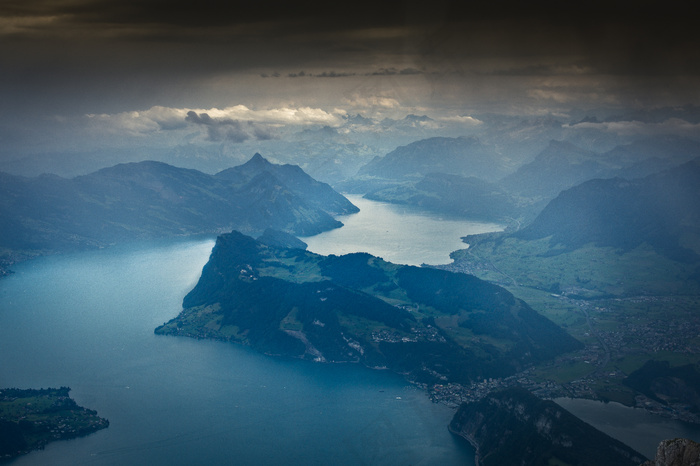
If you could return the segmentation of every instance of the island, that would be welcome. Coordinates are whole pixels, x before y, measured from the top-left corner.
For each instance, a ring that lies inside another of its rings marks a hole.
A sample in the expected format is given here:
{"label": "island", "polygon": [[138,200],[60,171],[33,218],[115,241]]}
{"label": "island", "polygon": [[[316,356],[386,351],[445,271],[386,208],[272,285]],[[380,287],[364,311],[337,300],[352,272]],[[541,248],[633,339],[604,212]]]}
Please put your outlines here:
{"label": "island", "polygon": [[98,416],[96,411],[79,406],[69,395],[70,387],[34,389],[20,389],[12,388],[0,389],[0,462],[5,462],[33,450],[42,448],[51,441],[76,438],[90,434],[109,426],[109,421]]}

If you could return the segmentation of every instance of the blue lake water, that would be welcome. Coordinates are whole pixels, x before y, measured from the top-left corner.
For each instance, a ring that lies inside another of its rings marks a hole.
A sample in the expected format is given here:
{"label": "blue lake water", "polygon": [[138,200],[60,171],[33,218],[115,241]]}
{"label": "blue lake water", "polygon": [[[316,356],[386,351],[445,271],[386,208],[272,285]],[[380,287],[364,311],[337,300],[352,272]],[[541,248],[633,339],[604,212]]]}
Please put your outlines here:
{"label": "blue lake water", "polygon": [[[15,274],[0,281],[0,387],[33,388],[71,386],[73,399],[110,420],[110,427],[84,438],[51,443],[44,449],[16,459],[12,465],[185,465],[200,464],[409,465],[473,465],[473,449],[446,431],[454,410],[430,402],[425,394],[390,373],[365,369],[354,365],[329,365],[267,357],[235,344],[153,335],[154,328],[180,313],[183,296],[194,286],[214,244],[212,240],[141,244],[98,251],[42,258],[15,266]],[[449,252],[464,247],[460,236],[499,229],[498,225],[449,220],[401,207],[354,198],[362,213],[341,217],[346,227],[305,239],[312,251],[325,254],[366,251],[399,264],[449,263]],[[679,436],[700,439],[700,429],[621,406],[577,400],[557,400],[584,420],[650,456],[661,439]]]}
{"label": "blue lake water", "polygon": [[14,461],[12,465],[51,465],[334,464],[473,464],[473,451],[448,433],[447,425],[454,411],[430,402],[424,393],[406,384],[399,376],[350,365],[324,365],[310,362],[266,357],[238,345],[154,335],[153,328],[178,314],[183,296],[194,286],[213,246],[212,240],[101,250],[93,252],[42,258],[15,266],[15,274],[0,281],[0,387],[32,388],[70,386],[73,399],[110,420],[110,427],[84,438],[51,443],[42,451],[33,452]]}
{"label": "blue lake water", "polygon": [[468,247],[461,239],[463,236],[502,230],[503,226],[491,223],[450,218],[425,212],[409,206],[401,206],[364,199],[357,195],[345,195],[348,199],[360,209],[359,213],[336,217],[345,225],[341,228],[310,237],[301,238],[307,243],[310,251],[323,255],[334,254],[339,255],[354,252],[366,252],[393,263],[413,265],[429,264],[434,265],[451,263],[450,252]]}

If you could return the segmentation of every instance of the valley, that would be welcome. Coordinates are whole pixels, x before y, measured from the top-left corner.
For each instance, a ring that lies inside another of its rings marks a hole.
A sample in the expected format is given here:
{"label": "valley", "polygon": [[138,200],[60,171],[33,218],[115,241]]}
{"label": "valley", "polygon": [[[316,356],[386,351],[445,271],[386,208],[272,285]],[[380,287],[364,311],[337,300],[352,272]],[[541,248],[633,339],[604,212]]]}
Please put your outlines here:
{"label": "valley", "polygon": [[[603,186],[619,186],[620,181],[595,181],[564,192],[527,227],[516,232],[470,236],[464,239],[470,247],[452,253],[454,262],[443,268],[470,273],[503,286],[564,328],[573,336],[586,344],[586,349],[533,369],[520,382],[539,395],[549,398],[574,397],[617,401],[685,421],[698,422],[697,407],[692,394],[700,388],[694,385],[685,399],[671,403],[649,398],[623,383],[649,360],[669,361],[675,366],[698,363],[700,321],[696,314],[700,302],[695,222],[686,220],[696,216],[694,209],[675,210],[663,201],[664,197],[689,206],[684,198],[698,197],[694,187],[697,165],[688,164],[675,171],[630,182],[620,188],[631,201],[623,207],[615,204],[623,198],[609,191],[602,191],[608,202],[581,201],[587,185],[593,191]],[[673,188],[662,191],[657,187],[663,177],[676,179]],[[595,214],[587,214],[580,205],[595,206]],[[635,231],[625,232],[622,222],[634,225]],[[674,197],[672,190],[685,193]]]}
{"label": "valley", "polygon": [[0,311],[0,445],[0,458],[15,466],[248,465],[642,466],[648,458],[699,455],[700,416],[700,43],[692,3],[620,2],[497,3],[481,2],[187,2],[92,0],[10,0],[0,3]]}
{"label": "valley", "polygon": [[[694,315],[700,300],[698,224],[698,163],[692,161],[639,178],[584,179],[604,173],[597,168],[582,177],[583,181],[553,195],[563,187],[579,181],[552,174],[549,190],[533,191],[544,179],[531,176],[537,169],[518,170],[498,181],[508,163],[473,139],[436,138],[401,148],[374,162],[344,186],[373,187],[356,205],[375,199],[404,210],[402,215],[373,220],[395,222],[398,235],[390,242],[389,227],[352,245],[349,253],[320,255],[306,249],[319,233],[338,238],[341,217],[351,223],[359,208],[326,184],[313,180],[297,166],[274,164],[257,154],[245,164],[211,175],[152,162],[121,165],[71,180],[46,177],[27,179],[8,175],[3,206],[11,223],[4,230],[5,262],[39,255],[126,244],[135,240],[218,235],[217,243],[197,285],[184,297],[182,313],[157,328],[155,334],[240,343],[267,355],[329,363],[350,363],[396,373],[428,394],[430,400],[454,409],[466,403],[480,403],[507,389],[524,389],[543,400],[567,397],[619,402],[680,421],[700,423],[698,385],[695,376],[662,375],[650,361],[661,361],[673,371],[700,363],[700,322]],[[451,264],[443,259],[423,260],[435,246],[437,232],[408,260],[394,262],[381,256],[402,251],[406,230],[418,228],[410,216],[439,219],[441,230],[451,222],[463,229],[467,220],[476,230],[456,232],[469,247],[451,251]],[[476,159],[490,153],[472,177],[467,163],[459,174],[425,171],[446,169],[422,153],[443,147],[453,159],[465,150]],[[542,163],[563,150],[563,167],[601,158],[596,154],[553,142],[533,164]],[[361,252],[364,242],[384,246],[380,256]],[[632,170],[628,162],[609,165],[608,175]],[[90,221],[73,224],[72,212],[91,211]],[[406,172],[391,179],[392,166],[403,165]],[[32,206],[23,212],[18,198]],[[632,384],[642,373],[645,384]]]}

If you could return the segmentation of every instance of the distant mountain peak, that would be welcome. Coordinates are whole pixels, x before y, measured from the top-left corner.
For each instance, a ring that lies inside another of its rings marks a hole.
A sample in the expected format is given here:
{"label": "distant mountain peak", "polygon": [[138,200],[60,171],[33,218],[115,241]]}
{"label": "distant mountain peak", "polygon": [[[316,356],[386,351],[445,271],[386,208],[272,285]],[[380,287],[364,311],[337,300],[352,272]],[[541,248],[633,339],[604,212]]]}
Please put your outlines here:
{"label": "distant mountain peak", "polygon": [[450,137],[438,136],[412,142],[404,146],[400,146],[383,157],[376,158],[361,168],[358,174],[362,176],[371,176],[389,179],[417,179],[427,173],[446,173],[477,177],[488,180],[495,180],[501,178],[508,170],[502,157],[497,154],[494,147],[482,143],[475,137]]}
{"label": "distant mountain peak", "polygon": [[553,159],[561,161],[565,160],[571,163],[580,163],[585,160],[594,160],[599,158],[599,154],[580,147],[568,141],[554,140],[550,140],[548,145],[536,156],[536,160],[549,162],[550,164]]}
{"label": "distant mountain peak", "polygon": [[246,167],[262,167],[271,165],[271,162],[264,158],[261,154],[256,152],[252,158],[247,162],[243,165]]}
{"label": "distant mountain peak", "polygon": [[1,250],[56,251],[88,248],[138,239],[212,233],[237,228],[250,233],[257,233],[269,227],[301,235],[311,235],[342,226],[331,216],[359,211],[356,207],[326,184],[316,181],[299,168],[272,164],[256,153],[243,169],[237,167],[212,175],[155,161],[121,164],[71,179],[55,177],[23,178],[0,174],[0,216],[3,220],[0,230],[0,262],[8,255]]}
{"label": "distant mountain peak", "polygon": [[242,165],[230,168],[217,173],[215,177],[239,188],[262,190],[271,189],[281,186],[303,197],[310,206],[323,211],[330,215],[336,215],[357,212],[357,207],[353,205],[345,198],[333,190],[329,185],[319,182],[311,177],[300,166],[287,164],[283,165],[272,163],[257,152],[249,161]]}

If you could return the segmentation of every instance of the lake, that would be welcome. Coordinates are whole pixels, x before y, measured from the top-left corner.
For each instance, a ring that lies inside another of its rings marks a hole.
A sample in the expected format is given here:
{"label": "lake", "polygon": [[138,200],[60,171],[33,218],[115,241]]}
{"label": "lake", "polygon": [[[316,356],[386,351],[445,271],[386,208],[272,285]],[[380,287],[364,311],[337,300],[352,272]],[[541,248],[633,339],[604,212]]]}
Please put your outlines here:
{"label": "lake", "polygon": [[308,244],[308,250],[323,255],[335,254],[339,255],[354,252],[366,252],[393,263],[413,265],[429,264],[434,265],[451,263],[450,252],[468,247],[460,238],[468,235],[504,230],[503,226],[498,224],[449,218],[435,214],[427,213],[416,208],[368,200],[358,195],[345,195],[349,200],[360,209],[359,213],[335,217],[345,225],[344,227],[301,239]]}
{"label": "lake", "polygon": [[[131,245],[75,254],[41,258],[14,266],[15,274],[0,280],[0,387],[35,388],[70,386],[73,399],[110,420],[110,427],[84,438],[50,443],[44,450],[33,452],[10,463],[14,465],[147,465],[235,464],[376,465],[411,464],[474,465],[473,449],[446,431],[454,410],[430,402],[425,393],[405,383],[401,377],[352,365],[333,365],[268,357],[235,344],[154,335],[153,328],[178,315],[184,295],[194,286],[214,244],[213,239]],[[401,264],[447,263],[450,251],[465,247],[460,236],[501,228],[497,225],[449,220],[409,209],[352,197],[362,212],[340,218],[347,226],[305,240],[312,251],[326,254],[365,251]],[[660,439],[683,435],[698,440],[700,429],[611,403],[605,404],[581,400],[556,400],[579,417],[650,456]]]}
{"label": "lake", "polygon": [[[353,365],[331,365],[267,357],[235,344],[154,335],[153,328],[178,315],[184,295],[195,285],[214,243],[208,240],[131,245],[89,252],[39,258],[13,267],[16,273],[0,281],[0,387],[35,388],[69,386],[76,403],[94,410],[110,421],[110,427],[84,438],[50,443],[45,449],[17,458],[12,465],[51,465],[332,464],[418,464],[473,465],[473,450],[446,430],[454,410],[430,402],[425,393],[409,385],[398,376]],[[404,241],[401,245],[413,253],[419,249]],[[455,233],[457,243],[464,232]],[[430,241],[442,244],[434,235]],[[341,244],[338,253],[347,251]]]}

